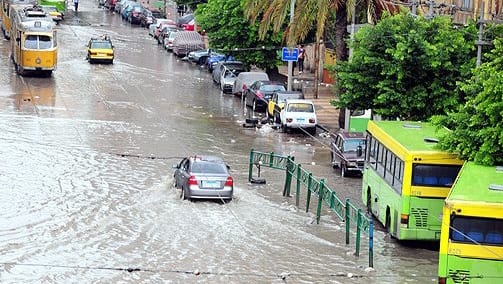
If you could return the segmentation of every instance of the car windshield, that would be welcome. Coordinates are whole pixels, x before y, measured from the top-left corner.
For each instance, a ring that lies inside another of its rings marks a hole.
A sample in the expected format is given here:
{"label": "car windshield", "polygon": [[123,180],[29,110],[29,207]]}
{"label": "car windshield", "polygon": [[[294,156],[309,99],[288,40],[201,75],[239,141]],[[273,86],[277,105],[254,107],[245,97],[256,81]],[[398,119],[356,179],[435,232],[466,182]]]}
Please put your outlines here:
{"label": "car windshield", "polygon": [[102,49],[111,49],[112,47],[111,43],[109,42],[92,42],[91,44],[91,48]]}
{"label": "car windshield", "polygon": [[360,146],[363,152],[365,149],[365,139],[351,139],[350,140],[346,140],[343,144],[344,152],[356,152]]}
{"label": "car windshield", "polygon": [[215,174],[227,174],[227,169],[225,165],[226,164],[221,163],[205,161],[198,161],[194,163],[193,164],[191,170],[192,173],[196,173]]}
{"label": "car windshield", "polygon": [[264,85],[260,87],[260,90],[266,92],[282,91],[286,91],[285,87],[282,85]]}
{"label": "car windshield", "polygon": [[291,112],[314,112],[314,108],[312,104],[304,103],[292,103],[288,105],[288,111]]}

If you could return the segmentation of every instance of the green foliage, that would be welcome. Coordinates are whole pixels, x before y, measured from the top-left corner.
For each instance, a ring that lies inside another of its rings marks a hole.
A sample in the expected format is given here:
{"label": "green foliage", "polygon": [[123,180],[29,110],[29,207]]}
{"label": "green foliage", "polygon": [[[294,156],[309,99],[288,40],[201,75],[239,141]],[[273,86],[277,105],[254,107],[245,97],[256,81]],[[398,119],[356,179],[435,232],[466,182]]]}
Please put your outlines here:
{"label": "green foliage", "polygon": [[340,62],[334,67],[329,68],[335,73],[337,80],[336,89],[341,91],[339,101],[334,103],[339,107],[346,107],[352,109],[373,109],[374,113],[387,118],[399,118],[405,120],[427,120],[432,116],[456,109],[460,102],[464,102],[464,97],[459,96],[459,91],[456,82],[461,81],[467,76],[470,66],[474,66],[476,29],[473,24],[463,28],[454,28],[449,17],[436,17],[431,20],[420,17],[415,18],[407,14],[404,13],[392,16],[386,15],[377,25],[362,27],[355,35],[354,41],[350,43],[353,53],[351,60],[346,62]]}
{"label": "green foliage", "polygon": [[494,39],[494,49],[484,57],[488,61],[472,71],[474,73],[469,80],[459,84],[461,89],[467,95],[467,102],[456,111],[444,116],[438,116],[434,117],[433,122],[439,126],[445,126],[453,131],[440,138],[440,146],[444,149],[459,153],[462,158],[468,160],[472,160],[479,164],[490,165],[503,165],[503,38],[501,32],[499,38]]}
{"label": "green foliage", "polygon": [[211,47],[220,50],[225,53],[232,54],[236,59],[241,61],[248,66],[255,65],[260,68],[267,69],[275,68],[280,62],[277,56],[276,49],[281,43],[282,33],[275,34],[271,33],[267,33],[263,41],[259,40],[258,31],[259,27],[259,23],[252,24],[245,18],[242,4],[240,0],[209,0],[208,3],[198,5],[195,13],[195,17],[198,24],[206,33]]}

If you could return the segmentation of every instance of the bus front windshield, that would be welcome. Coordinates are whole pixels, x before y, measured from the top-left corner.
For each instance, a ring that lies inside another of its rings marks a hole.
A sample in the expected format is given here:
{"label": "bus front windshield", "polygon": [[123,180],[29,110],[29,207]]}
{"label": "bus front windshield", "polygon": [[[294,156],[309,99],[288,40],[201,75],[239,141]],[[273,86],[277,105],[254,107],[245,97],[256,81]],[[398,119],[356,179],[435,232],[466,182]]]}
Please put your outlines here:
{"label": "bus front windshield", "polygon": [[25,40],[24,45],[25,48],[30,49],[50,49],[52,46],[52,41],[50,36],[44,35],[28,35]]}

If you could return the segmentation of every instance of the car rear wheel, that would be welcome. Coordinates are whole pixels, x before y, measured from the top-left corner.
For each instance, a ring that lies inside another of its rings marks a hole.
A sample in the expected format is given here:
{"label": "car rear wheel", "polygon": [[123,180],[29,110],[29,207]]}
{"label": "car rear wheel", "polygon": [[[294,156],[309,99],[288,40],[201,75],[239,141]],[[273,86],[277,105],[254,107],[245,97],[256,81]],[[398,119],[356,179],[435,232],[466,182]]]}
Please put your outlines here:
{"label": "car rear wheel", "polygon": [[180,197],[181,200],[186,200],[188,199],[186,195],[185,189],[182,187]]}

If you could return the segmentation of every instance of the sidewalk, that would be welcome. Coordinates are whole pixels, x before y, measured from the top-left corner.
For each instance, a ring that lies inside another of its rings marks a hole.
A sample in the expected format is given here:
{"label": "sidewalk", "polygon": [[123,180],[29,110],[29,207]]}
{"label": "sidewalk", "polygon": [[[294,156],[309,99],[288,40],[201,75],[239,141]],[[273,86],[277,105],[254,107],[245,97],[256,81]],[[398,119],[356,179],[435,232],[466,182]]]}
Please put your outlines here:
{"label": "sidewalk", "polygon": [[[339,130],[338,118],[339,116],[339,109],[331,105],[329,101],[336,99],[333,88],[331,84],[320,83],[318,89],[318,98],[314,99],[314,73],[307,71],[302,74],[295,73],[293,77],[293,84],[292,88],[300,90],[304,93],[305,98],[312,100],[315,104],[319,127],[328,132],[335,132]],[[287,64],[278,67],[279,73],[287,78],[288,72]]]}

